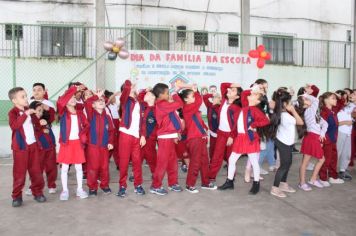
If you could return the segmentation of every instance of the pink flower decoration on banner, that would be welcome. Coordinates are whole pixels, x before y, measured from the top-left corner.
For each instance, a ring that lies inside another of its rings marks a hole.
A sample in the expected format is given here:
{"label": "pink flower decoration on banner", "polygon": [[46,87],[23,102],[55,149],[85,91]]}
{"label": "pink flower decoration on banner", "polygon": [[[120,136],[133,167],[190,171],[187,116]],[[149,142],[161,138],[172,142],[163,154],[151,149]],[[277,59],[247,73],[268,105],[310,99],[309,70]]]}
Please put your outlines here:
{"label": "pink flower decoration on banner", "polygon": [[248,54],[251,58],[257,58],[257,67],[261,69],[265,66],[265,61],[271,59],[271,54],[269,52],[265,51],[265,49],[264,45],[259,45],[256,50],[250,50]]}

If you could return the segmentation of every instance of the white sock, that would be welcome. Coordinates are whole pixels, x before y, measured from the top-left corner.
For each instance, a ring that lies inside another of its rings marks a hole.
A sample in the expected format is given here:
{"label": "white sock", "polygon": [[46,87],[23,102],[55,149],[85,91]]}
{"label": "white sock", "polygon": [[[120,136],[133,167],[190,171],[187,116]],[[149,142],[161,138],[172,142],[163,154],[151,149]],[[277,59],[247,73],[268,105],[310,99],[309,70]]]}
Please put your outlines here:
{"label": "white sock", "polygon": [[228,160],[229,165],[228,168],[228,178],[229,180],[233,180],[235,174],[236,168],[236,163],[239,158],[242,155],[240,154],[239,154],[232,152]]}
{"label": "white sock", "polygon": [[82,190],[83,188],[82,189],[83,181],[83,175],[82,164],[75,164],[76,173],[77,183],[77,190]]}
{"label": "white sock", "polygon": [[260,175],[259,157],[259,153],[250,153],[249,155],[248,153],[248,158],[252,166],[253,170],[254,177],[254,181],[259,181]]}
{"label": "white sock", "polygon": [[68,183],[67,185],[68,179],[68,175],[69,165],[67,164],[62,164],[61,171],[61,177],[62,187],[63,191],[67,191],[68,193]]}

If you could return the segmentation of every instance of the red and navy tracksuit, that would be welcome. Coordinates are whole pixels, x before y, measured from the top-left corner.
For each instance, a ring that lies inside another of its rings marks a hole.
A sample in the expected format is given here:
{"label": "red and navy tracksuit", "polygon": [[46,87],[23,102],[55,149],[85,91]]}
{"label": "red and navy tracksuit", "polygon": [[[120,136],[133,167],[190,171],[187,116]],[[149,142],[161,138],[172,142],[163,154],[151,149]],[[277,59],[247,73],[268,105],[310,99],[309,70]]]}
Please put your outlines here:
{"label": "red and navy tracksuit", "polygon": [[106,113],[105,109],[100,113],[93,109],[92,104],[100,98],[96,95],[89,98],[85,103],[85,107],[87,112],[87,116],[89,123],[89,128],[87,149],[86,156],[87,160],[86,164],[87,170],[87,184],[90,190],[98,190],[98,180],[100,180],[100,188],[103,189],[109,188],[109,182],[110,178],[109,171],[109,153],[108,146],[109,144],[114,145],[114,134],[115,130],[110,114]]}
{"label": "red and navy tracksuit", "polygon": [[[14,200],[18,199],[22,199],[22,190],[25,184],[26,176],[26,172],[28,171],[30,176],[31,182],[31,188],[33,196],[39,196],[43,195],[44,181],[41,169],[39,150],[38,144],[35,142],[31,144],[27,144],[23,125],[28,117],[25,113],[25,110],[21,110],[15,107],[10,110],[8,114],[9,118],[9,124],[12,131],[12,142],[11,147],[13,151],[13,157],[14,161],[13,166],[13,186],[12,197]],[[34,117],[33,115],[30,117]]]}
{"label": "red and navy tracksuit", "polygon": [[211,94],[207,94],[203,96],[203,100],[205,105],[207,108],[207,113],[208,125],[210,133],[209,142],[209,156],[211,160],[214,153],[217,136],[217,133],[219,125],[219,118],[218,113],[219,115],[220,104],[214,104],[208,100],[214,96]]}
{"label": "red and navy tracksuit", "polygon": [[[122,93],[120,97],[120,104],[122,112],[122,119],[120,125],[119,159],[120,158],[119,164],[120,178],[119,183],[120,187],[127,188],[127,179],[129,162],[131,158],[133,168],[134,180],[134,186],[136,187],[142,184],[143,181],[142,176],[142,164],[140,151],[141,151],[139,134],[140,136],[140,127],[137,127],[138,129],[136,136],[123,132],[122,128],[129,129],[132,124],[133,112],[134,108],[138,105],[140,110],[141,109],[138,101],[130,96],[131,86],[131,82],[127,79],[124,84]],[[140,119],[141,111],[139,111],[138,118],[140,124]]]}
{"label": "red and navy tracksuit", "polygon": [[187,187],[194,187],[199,173],[200,173],[202,185],[209,185],[209,163],[207,147],[207,133],[205,129],[205,125],[201,117],[201,113],[199,109],[203,101],[201,96],[198,92],[194,92],[195,102],[190,104],[184,104],[183,109],[183,115],[187,131],[187,145],[188,151],[190,155],[190,161],[186,183]]}
{"label": "red and navy tracksuit", "polygon": [[[220,170],[223,161],[226,156],[227,159],[230,155],[232,150],[232,145],[226,146],[228,138],[234,139],[237,134],[236,127],[238,116],[240,112],[241,108],[237,105],[233,104],[227,104],[228,101],[225,97],[227,93],[227,89],[231,87],[231,83],[221,83],[221,94],[223,98],[220,106],[218,115],[219,119],[219,127],[217,132],[217,136],[214,153],[210,163],[209,177],[211,181],[215,180],[217,175]],[[220,120],[222,109],[225,103],[228,106],[227,111],[227,120]],[[229,126],[230,130],[229,132],[223,131],[220,128],[223,122]]]}
{"label": "red and navy tracksuit", "polygon": [[184,163],[184,159],[189,159],[189,155],[187,145],[187,131],[185,126],[184,121],[181,120],[182,124],[182,131],[180,135],[180,137],[176,145],[175,146],[176,153],[178,160],[182,160]]}
{"label": "red and navy tracksuit", "polygon": [[[179,117],[176,111],[183,107],[183,103],[179,96],[175,92],[172,96],[173,102],[157,99],[155,112],[156,110],[157,129],[158,143],[157,162],[156,167],[153,178],[152,188],[162,188],[162,181],[166,171],[168,175],[168,185],[170,186],[178,184],[178,169],[177,156],[175,150],[175,141],[177,140],[178,135],[181,131],[181,122]],[[168,135],[168,138],[166,137],[164,135]],[[174,137],[176,133],[177,137]]]}

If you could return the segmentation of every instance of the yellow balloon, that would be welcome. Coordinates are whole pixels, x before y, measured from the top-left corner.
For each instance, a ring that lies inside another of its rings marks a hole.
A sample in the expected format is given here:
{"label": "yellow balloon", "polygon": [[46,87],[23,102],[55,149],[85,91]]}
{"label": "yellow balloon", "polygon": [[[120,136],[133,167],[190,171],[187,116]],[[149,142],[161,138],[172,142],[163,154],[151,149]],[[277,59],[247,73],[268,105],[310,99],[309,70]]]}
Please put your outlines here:
{"label": "yellow balloon", "polygon": [[260,56],[263,58],[265,58],[267,55],[266,51],[262,51],[264,52],[261,52]]}
{"label": "yellow balloon", "polygon": [[115,47],[115,45],[112,49],[113,52],[118,53],[120,52],[120,48],[119,47]]}

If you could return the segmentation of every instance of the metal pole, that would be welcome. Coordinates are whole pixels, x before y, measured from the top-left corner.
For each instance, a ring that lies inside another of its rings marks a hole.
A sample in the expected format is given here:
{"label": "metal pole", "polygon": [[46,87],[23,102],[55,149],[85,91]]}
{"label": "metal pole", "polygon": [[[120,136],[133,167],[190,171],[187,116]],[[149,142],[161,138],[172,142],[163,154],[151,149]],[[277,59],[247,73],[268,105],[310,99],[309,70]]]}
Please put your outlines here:
{"label": "metal pole", "polygon": [[16,45],[15,30],[15,26],[16,25],[12,24],[12,71],[13,87],[16,87]]}
{"label": "metal pole", "polygon": [[352,63],[352,72],[351,70],[352,76],[350,82],[350,86],[351,88],[355,88],[356,82],[356,49],[355,45],[356,33],[356,0],[354,0],[353,3],[353,39],[351,43],[351,47],[353,52]]}
{"label": "metal pole", "polygon": [[330,41],[327,41],[327,91],[329,91],[330,83],[330,73],[329,69],[330,65],[330,60],[329,58],[330,54],[329,56],[330,50]]}

